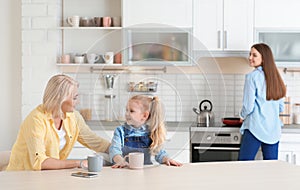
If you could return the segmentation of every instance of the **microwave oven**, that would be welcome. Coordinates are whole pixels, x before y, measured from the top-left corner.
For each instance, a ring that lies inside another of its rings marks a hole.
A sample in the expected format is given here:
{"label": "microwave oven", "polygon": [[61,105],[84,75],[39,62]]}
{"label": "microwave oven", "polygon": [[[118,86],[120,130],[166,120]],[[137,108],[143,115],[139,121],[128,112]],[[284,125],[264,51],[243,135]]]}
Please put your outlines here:
{"label": "microwave oven", "polygon": [[126,65],[140,65],[145,66],[168,65],[187,66],[192,64],[191,61],[191,52],[191,28],[162,27],[152,28],[142,27],[134,27],[132,28],[127,28],[123,29],[123,43],[124,47],[123,52],[123,63]]}
{"label": "microwave oven", "polygon": [[273,29],[271,30],[258,30],[256,35],[257,42],[264,43],[265,43],[270,46],[271,49],[277,66],[282,66],[286,67],[291,66],[300,66],[300,30],[279,30]]}

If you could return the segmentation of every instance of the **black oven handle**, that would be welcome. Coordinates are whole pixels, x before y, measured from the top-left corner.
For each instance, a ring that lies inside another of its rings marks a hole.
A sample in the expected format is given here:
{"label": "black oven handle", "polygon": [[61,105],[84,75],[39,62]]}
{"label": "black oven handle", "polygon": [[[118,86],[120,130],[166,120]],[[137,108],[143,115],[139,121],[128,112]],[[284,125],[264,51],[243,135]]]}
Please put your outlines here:
{"label": "black oven handle", "polygon": [[207,149],[212,150],[240,150],[240,148],[238,147],[194,147],[194,149],[199,150],[209,150]]}

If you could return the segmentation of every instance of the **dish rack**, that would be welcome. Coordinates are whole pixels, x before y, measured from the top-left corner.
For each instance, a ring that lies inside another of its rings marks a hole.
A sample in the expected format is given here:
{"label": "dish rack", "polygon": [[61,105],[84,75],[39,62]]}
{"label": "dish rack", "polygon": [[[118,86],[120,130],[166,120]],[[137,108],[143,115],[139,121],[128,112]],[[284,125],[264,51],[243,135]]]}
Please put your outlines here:
{"label": "dish rack", "polygon": [[127,91],[130,92],[157,92],[157,89],[158,83],[154,82],[150,81],[152,82],[146,82],[148,83],[142,82],[137,83],[133,82],[129,82],[127,85]]}

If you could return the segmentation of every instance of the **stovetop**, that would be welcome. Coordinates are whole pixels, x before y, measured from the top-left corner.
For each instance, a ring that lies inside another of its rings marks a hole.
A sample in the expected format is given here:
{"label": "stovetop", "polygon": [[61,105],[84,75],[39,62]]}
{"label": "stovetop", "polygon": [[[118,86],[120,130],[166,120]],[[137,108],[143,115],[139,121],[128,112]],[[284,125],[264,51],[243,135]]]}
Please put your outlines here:
{"label": "stovetop", "polygon": [[190,127],[190,131],[200,131],[204,132],[202,131],[211,132],[239,132],[240,128],[240,126],[231,126],[225,125],[221,123],[211,126],[207,127],[201,127],[197,126],[196,122],[195,124]]}

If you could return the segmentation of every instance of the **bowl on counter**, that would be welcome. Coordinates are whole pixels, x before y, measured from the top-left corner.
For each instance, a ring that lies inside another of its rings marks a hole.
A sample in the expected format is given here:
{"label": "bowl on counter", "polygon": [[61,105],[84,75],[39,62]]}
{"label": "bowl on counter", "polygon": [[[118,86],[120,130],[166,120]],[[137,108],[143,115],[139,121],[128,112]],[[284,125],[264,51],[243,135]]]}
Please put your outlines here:
{"label": "bowl on counter", "polygon": [[222,118],[223,125],[224,124],[227,126],[241,126],[243,122],[241,118],[237,117],[226,117]]}

